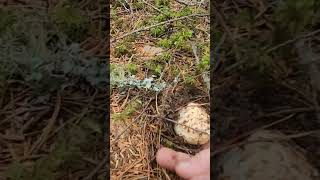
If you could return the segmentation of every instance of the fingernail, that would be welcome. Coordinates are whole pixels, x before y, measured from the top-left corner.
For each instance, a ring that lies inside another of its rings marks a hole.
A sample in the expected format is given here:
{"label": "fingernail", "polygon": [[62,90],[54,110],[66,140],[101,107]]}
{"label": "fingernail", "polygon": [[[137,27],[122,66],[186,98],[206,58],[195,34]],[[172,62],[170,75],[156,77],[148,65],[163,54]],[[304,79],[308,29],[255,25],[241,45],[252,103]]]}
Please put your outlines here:
{"label": "fingernail", "polygon": [[178,164],[177,167],[179,169],[190,169],[191,165],[189,162],[182,162]]}

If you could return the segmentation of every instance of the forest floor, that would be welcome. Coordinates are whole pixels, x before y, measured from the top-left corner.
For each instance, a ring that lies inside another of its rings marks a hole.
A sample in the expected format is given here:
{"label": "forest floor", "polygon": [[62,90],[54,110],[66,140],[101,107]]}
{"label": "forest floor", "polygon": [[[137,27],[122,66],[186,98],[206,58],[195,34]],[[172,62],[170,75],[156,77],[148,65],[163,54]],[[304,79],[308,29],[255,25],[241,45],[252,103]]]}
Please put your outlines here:
{"label": "forest floor", "polygon": [[214,140],[216,144],[214,150],[216,159],[224,151],[240,143],[252,133],[261,128],[280,131],[292,137],[291,139],[303,149],[309,162],[320,171],[320,164],[318,160],[320,156],[319,145],[320,147],[319,84],[318,54],[319,50],[319,3],[309,3],[312,1],[278,1],[274,0],[266,1],[223,1],[217,0],[212,3],[214,17],[211,21],[211,29],[213,29],[214,55],[213,68],[211,72],[212,91],[212,103],[214,115],[216,132]]}
{"label": "forest floor", "polygon": [[209,8],[204,4],[188,5],[172,0],[139,0],[137,1],[115,1],[111,6],[111,84],[112,88],[111,97],[111,174],[111,179],[177,179],[174,174],[158,166],[155,160],[156,151],[162,146],[170,147],[176,150],[192,154],[198,150],[199,146],[191,146],[183,142],[173,131],[173,127],[177,110],[190,102],[199,102],[209,111],[209,96],[208,92],[209,74],[206,79],[202,77],[209,71],[209,41],[210,37],[209,26]]}
{"label": "forest floor", "polygon": [[107,6],[104,1],[10,1],[1,1],[0,20],[0,108],[0,179],[22,180],[90,179],[94,178],[103,179],[105,174],[103,169],[96,170],[104,156],[105,144],[103,134],[103,125],[108,106],[106,88],[107,78],[106,54],[108,53],[106,27],[108,19],[105,14]]}
{"label": "forest floor", "polygon": [[[112,179],[177,179],[174,174],[159,167],[155,161],[155,154],[161,145],[192,154],[196,153],[200,147],[186,144],[172,132],[177,109],[190,102],[200,102],[209,112],[211,100],[213,112],[214,140],[216,149],[212,150],[217,156],[226,149],[240,142],[255,130],[262,127],[280,131],[292,137],[294,142],[304,149],[308,160],[320,170],[319,136],[320,122],[318,65],[319,41],[319,2],[309,4],[313,0],[303,1],[276,1],[216,0],[212,4],[214,15],[210,21],[208,4],[186,4],[173,0],[119,0],[111,3],[111,41],[110,54],[111,72],[110,129],[111,159],[110,166]],[[105,155],[105,146],[102,127],[109,102],[105,101],[107,77],[106,64],[108,57],[107,37],[105,29],[107,22],[104,12],[107,7],[104,1],[69,0],[71,1],[9,1],[1,5],[0,16],[0,179],[25,180],[103,178],[103,168],[95,173]],[[212,31],[211,94],[209,99],[206,74],[209,70],[210,54],[210,27]]]}

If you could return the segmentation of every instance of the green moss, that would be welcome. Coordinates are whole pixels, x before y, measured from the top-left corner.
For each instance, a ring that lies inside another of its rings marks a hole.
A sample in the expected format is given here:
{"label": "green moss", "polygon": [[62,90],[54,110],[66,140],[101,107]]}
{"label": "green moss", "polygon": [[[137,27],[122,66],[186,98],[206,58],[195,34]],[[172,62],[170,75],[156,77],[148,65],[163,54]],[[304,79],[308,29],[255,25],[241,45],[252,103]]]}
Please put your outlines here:
{"label": "green moss", "polygon": [[130,73],[131,74],[135,75],[137,72],[137,68],[136,64],[130,63],[128,65],[127,63],[127,68]]}
{"label": "green moss", "polygon": [[191,7],[186,7],[181,10],[173,13],[173,17],[180,17],[190,15],[194,12],[193,11]]}
{"label": "green moss", "polygon": [[167,30],[166,26],[162,25],[161,26],[157,26],[157,27],[151,29],[150,31],[152,36],[155,37],[159,37],[165,34],[166,32],[166,28]]}
{"label": "green moss", "polygon": [[210,51],[209,47],[204,47],[204,51],[199,63],[197,66],[197,70],[201,73],[201,72],[208,71],[210,68]]}
{"label": "green moss", "polygon": [[170,39],[166,38],[162,39],[158,42],[158,45],[164,48],[167,48],[168,49],[172,47],[172,41]]}
{"label": "green moss", "polygon": [[116,57],[127,56],[131,56],[132,54],[132,45],[128,42],[120,42],[115,48],[115,55]]}
{"label": "green moss", "polygon": [[189,29],[185,28],[176,32],[170,36],[170,38],[161,39],[158,43],[158,45],[164,48],[168,48],[167,49],[171,48],[175,48],[181,50],[190,50],[191,48],[189,43],[186,42],[193,37],[193,31]]}
{"label": "green moss", "polygon": [[141,107],[141,101],[138,99],[134,100],[132,100],[125,109],[121,112],[113,114],[112,118],[114,119],[112,120],[119,121],[124,120],[129,118],[133,113]]}
{"label": "green moss", "polygon": [[156,6],[158,7],[169,6],[170,2],[170,0],[156,0],[154,1]]}
{"label": "green moss", "polygon": [[186,74],[184,77],[184,82],[186,85],[193,86],[196,84],[196,80],[194,76],[189,74]]}
{"label": "green moss", "polygon": [[173,75],[173,76],[177,77],[180,73],[179,67],[178,69],[176,66],[173,66],[171,69],[171,71]]}
{"label": "green moss", "polygon": [[69,39],[73,41],[78,42],[82,41],[85,36],[88,32],[90,24],[89,23],[89,19],[87,15],[83,14],[83,12],[80,8],[73,5],[65,4],[60,4],[55,7],[55,8],[50,15],[54,23],[58,25],[59,29],[67,35]]}
{"label": "green moss", "polygon": [[149,61],[145,63],[146,67],[151,71],[153,75],[160,76],[162,72],[163,68],[163,65],[160,63],[154,60],[150,61]]}
{"label": "green moss", "polygon": [[142,28],[142,27],[147,25],[148,23],[148,21],[146,20],[139,20],[135,22],[134,25],[136,29],[138,28]]}
{"label": "green moss", "polygon": [[157,56],[155,60],[159,62],[167,62],[172,58],[172,54],[169,52],[164,52],[164,53],[158,56]]}
{"label": "green moss", "polygon": [[145,3],[141,0],[133,0],[132,3],[132,7],[137,10],[140,10],[144,8],[145,7]]}

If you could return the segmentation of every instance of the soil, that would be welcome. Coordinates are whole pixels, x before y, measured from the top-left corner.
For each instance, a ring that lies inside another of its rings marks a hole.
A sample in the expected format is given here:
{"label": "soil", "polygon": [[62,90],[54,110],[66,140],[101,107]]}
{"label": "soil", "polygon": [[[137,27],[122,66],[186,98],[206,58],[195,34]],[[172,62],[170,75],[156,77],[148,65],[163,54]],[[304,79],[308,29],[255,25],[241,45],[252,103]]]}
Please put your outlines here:
{"label": "soil", "polygon": [[[296,134],[300,132],[307,132],[319,130],[320,124],[315,112],[310,105],[312,97],[309,92],[311,88],[305,88],[311,85],[306,84],[308,81],[303,74],[285,79],[282,81],[275,81],[270,79],[264,82],[254,80],[243,73],[223,74],[221,69],[220,73],[216,73],[213,79],[215,83],[213,86],[213,92],[214,102],[212,102],[214,115],[214,122],[211,123],[217,126],[214,128],[217,141],[216,141],[218,149],[227,145],[242,141],[248,135],[247,133],[286,117],[292,116],[283,122],[276,124],[267,129],[274,130],[278,130],[286,134]],[[293,141],[305,150],[307,158],[313,166],[320,170],[320,164],[318,160],[320,156],[319,148],[320,144],[320,137],[316,134],[309,136],[305,136],[293,139]],[[290,88],[281,84],[284,82],[290,82]],[[301,110],[299,113],[297,110]]]}

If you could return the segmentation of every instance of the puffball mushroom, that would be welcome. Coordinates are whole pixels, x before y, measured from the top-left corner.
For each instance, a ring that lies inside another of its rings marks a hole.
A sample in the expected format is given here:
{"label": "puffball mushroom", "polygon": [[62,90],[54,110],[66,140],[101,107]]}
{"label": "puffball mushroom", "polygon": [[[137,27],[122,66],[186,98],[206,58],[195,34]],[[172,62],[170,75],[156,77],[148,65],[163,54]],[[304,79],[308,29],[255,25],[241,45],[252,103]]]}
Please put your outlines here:
{"label": "puffball mushroom", "polygon": [[271,141],[279,138],[286,137],[278,131],[272,131],[262,130],[255,133],[249,137],[248,141],[255,142],[246,144],[242,147],[236,147],[223,154],[219,162],[219,167],[222,171],[220,179],[235,180],[308,180],[316,180],[320,179],[319,174],[315,168],[307,161],[304,154],[298,146],[292,142],[291,143],[282,141]]}
{"label": "puffball mushroom", "polygon": [[187,143],[197,145],[201,145],[205,144],[209,141],[210,137],[210,121],[209,116],[205,109],[199,104],[195,103],[189,103],[186,107],[182,108],[179,112],[179,116],[175,125],[174,129],[177,135],[181,136]]}

